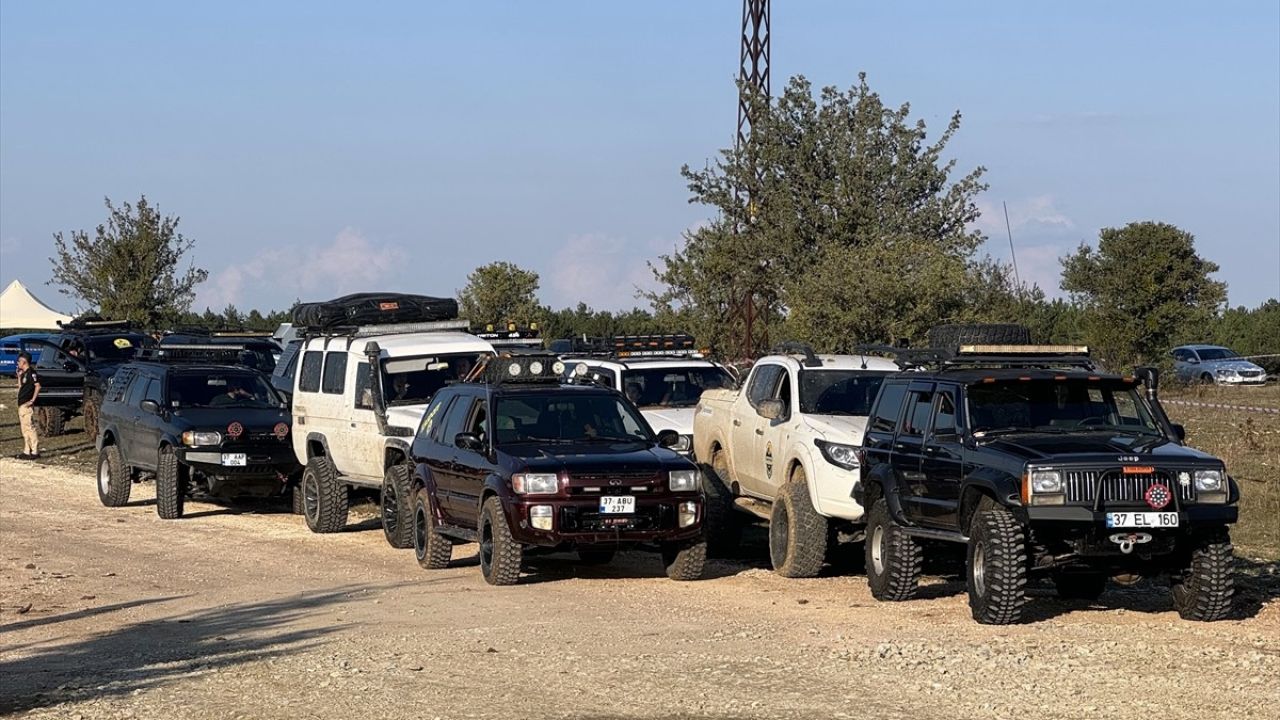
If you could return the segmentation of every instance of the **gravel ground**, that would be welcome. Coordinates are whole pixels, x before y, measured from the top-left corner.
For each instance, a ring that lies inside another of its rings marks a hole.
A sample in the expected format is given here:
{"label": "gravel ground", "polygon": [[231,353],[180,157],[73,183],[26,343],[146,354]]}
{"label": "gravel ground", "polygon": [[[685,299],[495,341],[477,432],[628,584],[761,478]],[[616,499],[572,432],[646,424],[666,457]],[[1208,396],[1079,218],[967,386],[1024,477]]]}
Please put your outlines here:
{"label": "gravel ground", "polygon": [[190,504],[185,520],[163,522],[155,516],[150,485],[135,485],[135,504],[114,510],[99,506],[91,477],[77,470],[0,460],[0,713],[32,718],[660,718],[1197,718],[1275,718],[1280,697],[1280,573],[1274,563],[1243,562],[1237,619],[1211,624],[1184,623],[1173,611],[1162,587],[1111,588],[1098,605],[1067,604],[1040,593],[1032,623],[999,629],[971,622],[960,581],[944,574],[930,578],[922,600],[892,605],[874,602],[862,576],[837,574],[812,580],[786,580],[766,571],[760,558],[713,562],[709,579],[691,584],[666,580],[654,555],[627,552],[607,567],[584,568],[567,555],[539,556],[525,582],[509,589],[486,586],[475,567],[474,545],[456,548],[454,567],[432,573],[418,569],[410,552],[390,549],[371,518],[336,536],[312,536],[298,518],[273,507]]}

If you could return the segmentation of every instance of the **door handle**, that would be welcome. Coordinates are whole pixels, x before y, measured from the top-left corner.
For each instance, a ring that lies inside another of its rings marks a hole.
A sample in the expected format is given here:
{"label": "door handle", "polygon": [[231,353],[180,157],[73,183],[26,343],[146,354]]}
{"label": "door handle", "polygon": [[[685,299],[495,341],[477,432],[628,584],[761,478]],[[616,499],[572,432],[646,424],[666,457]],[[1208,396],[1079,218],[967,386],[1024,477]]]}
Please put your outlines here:
{"label": "door handle", "polygon": [[934,455],[940,452],[940,449],[935,447],[927,446],[923,449],[926,454]]}
{"label": "door handle", "polygon": [[897,442],[893,444],[894,449],[899,450],[906,450],[907,446],[903,443]]}
{"label": "door handle", "polygon": [[755,428],[755,434],[762,436],[764,434],[762,429],[757,428],[756,430]]}
{"label": "door handle", "polygon": [[351,428],[355,428],[357,427],[357,423],[353,422],[351,422],[350,425]]}
{"label": "door handle", "polygon": [[735,418],[732,422],[733,426],[738,427],[742,425],[741,421]]}

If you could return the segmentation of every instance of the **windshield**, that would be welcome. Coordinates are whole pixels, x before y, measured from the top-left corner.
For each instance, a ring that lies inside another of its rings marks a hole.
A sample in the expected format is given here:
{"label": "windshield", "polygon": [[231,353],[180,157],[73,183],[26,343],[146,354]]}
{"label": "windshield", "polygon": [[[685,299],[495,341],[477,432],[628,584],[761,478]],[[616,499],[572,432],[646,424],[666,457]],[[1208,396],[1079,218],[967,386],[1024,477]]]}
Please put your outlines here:
{"label": "windshield", "polygon": [[968,388],[969,428],[976,432],[995,430],[1064,430],[1077,429],[1121,430],[1147,434],[1159,434],[1158,427],[1139,394],[1133,387],[1117,382],[1110,383],[1039,380],[987,383]]}
{"label": "windshield", "polygon": [[887,373],[856,370],[805,370],[800,372],[800,411],[806,414],[868,416],[879,388]]}
{"label": "windshield", "polygon": [[117,361],[126,361],[132,358],[144,341],[141,335],[124,335],[112,337],[89,337],[82,343],[88,352],[88,359],[99,361],[106,360]]}
{"label": "windshield", "polygon": [[389,358],[383,361],[381,383],[386,404],[390,406],[428,403],[435,393],[449,383],[464,378],[475,365],[480,356],[474,353]]}
{"label": "windshield", "polygon": [[282,406],[279,398],[260,375],[247,372],[227,372],[170,375],[168,382],[168,405],[174,409],[224,407],[255,408],[273,408]]}
{"label": "windshield", "polygon": [[1202,361],[1208,361],[1230,359],[1239,358],[1238,354],[1231,350],[1224,348],[1203,348],[1196,350]]}
{"label": "windshield", "polygon": [[628,403],[611,394],[554,393],[554,394],[501,397],[496,402],[495,441],[498,445],[535,442],[626,442],[651,444],[653,440],[652,432],[642,417],[637,414]]}
{"label": "windshield", "polygon": [[662,407],[690,407],[696,404],[705,390],[734,387],[734,380],[724,369],[713,366],[689,366],[691,367],[641,368],[625,370],[622,375],[623,393],[640,408]]}

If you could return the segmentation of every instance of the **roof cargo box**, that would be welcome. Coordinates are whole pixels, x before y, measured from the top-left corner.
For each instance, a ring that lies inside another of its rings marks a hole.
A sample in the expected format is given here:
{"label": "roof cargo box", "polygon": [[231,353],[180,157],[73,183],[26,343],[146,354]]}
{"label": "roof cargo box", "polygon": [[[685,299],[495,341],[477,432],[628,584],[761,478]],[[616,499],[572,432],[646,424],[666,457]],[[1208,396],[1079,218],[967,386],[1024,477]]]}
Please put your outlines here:
{"label": "roof cargo box", "polygon": [[300,304],[293,309],[292,318],[295,325],[320,330],[349,326],[426,322],[455,319],[458,315],[458,305],[455,299],[396,293],[357,293],[322,302]]}

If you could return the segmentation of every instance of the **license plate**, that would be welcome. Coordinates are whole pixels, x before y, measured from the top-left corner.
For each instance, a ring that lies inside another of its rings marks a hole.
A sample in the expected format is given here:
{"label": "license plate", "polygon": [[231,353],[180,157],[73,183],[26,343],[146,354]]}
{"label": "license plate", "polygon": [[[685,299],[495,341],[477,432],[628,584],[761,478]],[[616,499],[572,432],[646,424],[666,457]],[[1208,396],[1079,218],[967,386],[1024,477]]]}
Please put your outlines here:
{"label": "license plate", "polygon": [[600,502],[599,506],[601,514],[625,514],[634,513],[636,500],[634,496],[606,496],[600,498]]}
{"label": "license plate", "polygon": [[1174,528],[1179,526],[1179,515],[1175,512],[1109,512],[1106,517],[1106,527],[1111,528]]}
{"label": "license plate", "polygon": [[221,459],[221,464],[224,466],[247,466],[247,455],[244,453],[223,453]]}

